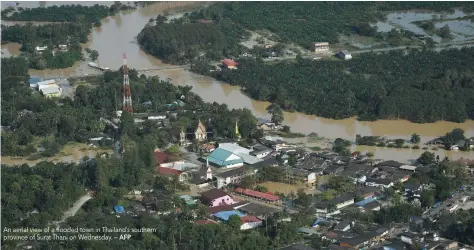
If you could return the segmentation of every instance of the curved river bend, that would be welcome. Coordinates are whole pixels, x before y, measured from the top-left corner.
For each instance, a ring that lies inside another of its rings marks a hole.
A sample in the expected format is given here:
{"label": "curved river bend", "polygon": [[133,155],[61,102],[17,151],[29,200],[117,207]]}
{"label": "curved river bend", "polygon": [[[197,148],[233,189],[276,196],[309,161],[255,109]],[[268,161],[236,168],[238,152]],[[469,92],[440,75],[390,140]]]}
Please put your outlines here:
{"label": "curved river bend", "polygon": [[[159,60],[149,55],[140,49],[136,41],[136,36],[151,18],[168,11],[174,15],[178,16],[180,12],[193,8],[202,3],[194,2],[162,2],[134,11],[121,13],[113,17],[106,18],[100,28],[94,28],[90,36],[89,42],[83,45],[84,48],[90,48],[99,51],[99,64],[117,70],[121,65],[121,56],[123,52],[127,53],[128,67],[139,69],[152,68],[166,65]],[[408,139],[412,133],[420,134],[423,142],[425,142],[450,131],[454,128],[463,128],[466,132],[466,136],[474,137],[474,121],[470,121],[460,124],[448,122],[440,122],[428,124],[417,124],[402,120],[381,120],[374,122],[360,122],[353,118],[341,120],[327,119],[295,112],[291,113],[285,112],[285,124],[290,126],[293,132],[309,133],[314,132],[324,137],[331,138],[339,137],[355,141],[355,134],[385,136],[389,138],[403,138]],[[157,75],[163,78],[171,78],[174,85],[189,85],[193,87],[193,91],[201,96],[205,101],[212,102],[225,103],[231,108],[249,108],[257,117],[269,119],[266,109],[269,103],[252,100],[241,92],[239,87],[220,82],[212,78],[195,74],[181,69],[175,69],[146,73],[150,75]],[[409,161],[419,157],[423,150],[400,149],[365,147],[355,147],[354,150],[369,151],[375,153],[375,158]],[[78,63],[74,67],[61,70],[47,70],[41,71],[31,70],[29,74],[46,78],[91,73],[96,71],[89,68],[83,63]],[[446,156],[454,159],[463,158],[474,158],[474,152],[454,152],[439,150],[434,152],[442,157]],[[36,7],[39,2],[21,2],[19,7]],[[9,54],[16,54],[17,47],[10,45],[2,48],[7,48]],[[56,2],[40,2],[44,5],[57,4],[65,4]],[[104,2],[109,5],[113,2]]]}

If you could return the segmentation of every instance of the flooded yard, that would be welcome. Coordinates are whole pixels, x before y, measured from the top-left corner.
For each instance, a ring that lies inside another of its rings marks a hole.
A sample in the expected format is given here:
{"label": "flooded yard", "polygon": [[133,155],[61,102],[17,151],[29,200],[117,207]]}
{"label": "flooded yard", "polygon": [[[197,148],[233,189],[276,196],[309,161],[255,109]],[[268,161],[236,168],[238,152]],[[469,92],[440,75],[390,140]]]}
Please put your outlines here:
{"label": "flooded yard", "polygon": [[1,164],[12,165],[16,165],[27,164],[33,166],[39,162],[43,161],[64,162],[79,162],[85,157],[94,158],[98,154],[107,153],[111,154],[114,151],[106,149],[96,149],[92,148],[85,144],[73,143],[65,146],[56,156],[50,157],[44,157],[37,159],[32,159],[28,157],[12,157],[8,156],[4,157],[1,157]]}
{"label": "flooded yard", "polygon": [[388,32],[394,28],[398,28],[416,33],[416,34],[428,36],[438,43],[441,42],[442,38],[436,35],[430,34],[414,23],[418,21],[433,21],[436,28],[440,28],[448,24],[454,37],[453,41],[464,41],[474,39],[474,24],[468,20],[452,20],[454,19],[463,18],[469,15],[457,9],[455,12],[451,13],[420,12],[411,11],[391,13],[386,16],[386,21],[379,21],[373,25],[378,27],[378,31],[383,32]]}

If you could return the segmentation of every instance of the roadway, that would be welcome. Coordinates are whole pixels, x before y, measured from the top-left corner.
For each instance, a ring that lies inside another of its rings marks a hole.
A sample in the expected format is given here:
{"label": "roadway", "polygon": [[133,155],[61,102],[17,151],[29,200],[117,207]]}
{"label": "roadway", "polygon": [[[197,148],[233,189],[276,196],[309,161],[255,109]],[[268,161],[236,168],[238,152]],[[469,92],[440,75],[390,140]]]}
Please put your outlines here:
{"label": "roadway", "polygon": [[59,221],[53,222],[54,225],[57,226],[61,223],[62,223],[67,220],[66,219],[75,215],[85,203],[91,199],[92,199],[92,194],[90,193],[87,194],[79,198],[72,206],[72,207],[65,211],[61,220]]}
{"label": "roadway", "polygon": [[434,219],[444,212],[447,212],[447,206],[450,204],[457,204],[461,205],[461,198],[464,196],[474,197],[474,190],[467,190],[465,191],[460,191],[456,192],[454,196],[440,203],[438,207],[434,208],[430,208],[424,215],[423,213],[423,218],[432,218]]}

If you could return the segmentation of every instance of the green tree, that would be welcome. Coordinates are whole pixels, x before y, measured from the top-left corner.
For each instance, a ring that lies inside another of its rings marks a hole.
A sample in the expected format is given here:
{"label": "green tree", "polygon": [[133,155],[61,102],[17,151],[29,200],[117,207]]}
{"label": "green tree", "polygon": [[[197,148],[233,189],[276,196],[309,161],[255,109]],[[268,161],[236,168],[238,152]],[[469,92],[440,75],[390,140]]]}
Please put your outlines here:
{"label": "green tree", "polygon": [[410,142],[414,144],[419,144],[421,139],[420,137],[421,136],[415,133],[414,132],[411,136]]}
{"label": "green tree", "polygon": [[425,165],[431,165],[435,163],[436,162],[435,158],[435,154],[431,152],[427,151],[425,151],[417,160],[418,163]]}
{"label": "green tree", "polygon": [[271,113],[271,121],[277,125],[281,124],[282,123],[284,119],[284,115],[282,110],[278,104],[273,103],[267,107],[267,110],[270,115]]}
{"label": "green tree", "polygon": [[435,202],[434,192],[431,190],[423,190],[423,191],[420,198],[422,206],[422,207],[426,208],[430,208]]}
{"label": "green tree", "polygon": [[241,226],[241,220],[239,216],[237,215],[231,215],[226,223],[228,225],[235,230],[239,230]]}
{"label": "green tree", "polygon": [[99,52],[95,50],[92,50],[89,55],[89,57],[91,61],[95,61],[97,60],[99,56]]}

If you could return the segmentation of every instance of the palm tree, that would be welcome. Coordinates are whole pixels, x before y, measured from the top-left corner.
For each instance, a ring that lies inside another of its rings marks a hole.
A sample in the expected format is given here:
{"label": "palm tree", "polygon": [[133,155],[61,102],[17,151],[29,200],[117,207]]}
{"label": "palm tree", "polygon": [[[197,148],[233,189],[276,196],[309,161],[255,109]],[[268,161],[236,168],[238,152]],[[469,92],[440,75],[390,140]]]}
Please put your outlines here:
{"label": "palm tree", "polygon": [[421,140],[420,135],[419,135],[415,133],[414,132],[411,136],[411,140],[410,138],[411,143],[416,144],[418,144],[420,141]]}

